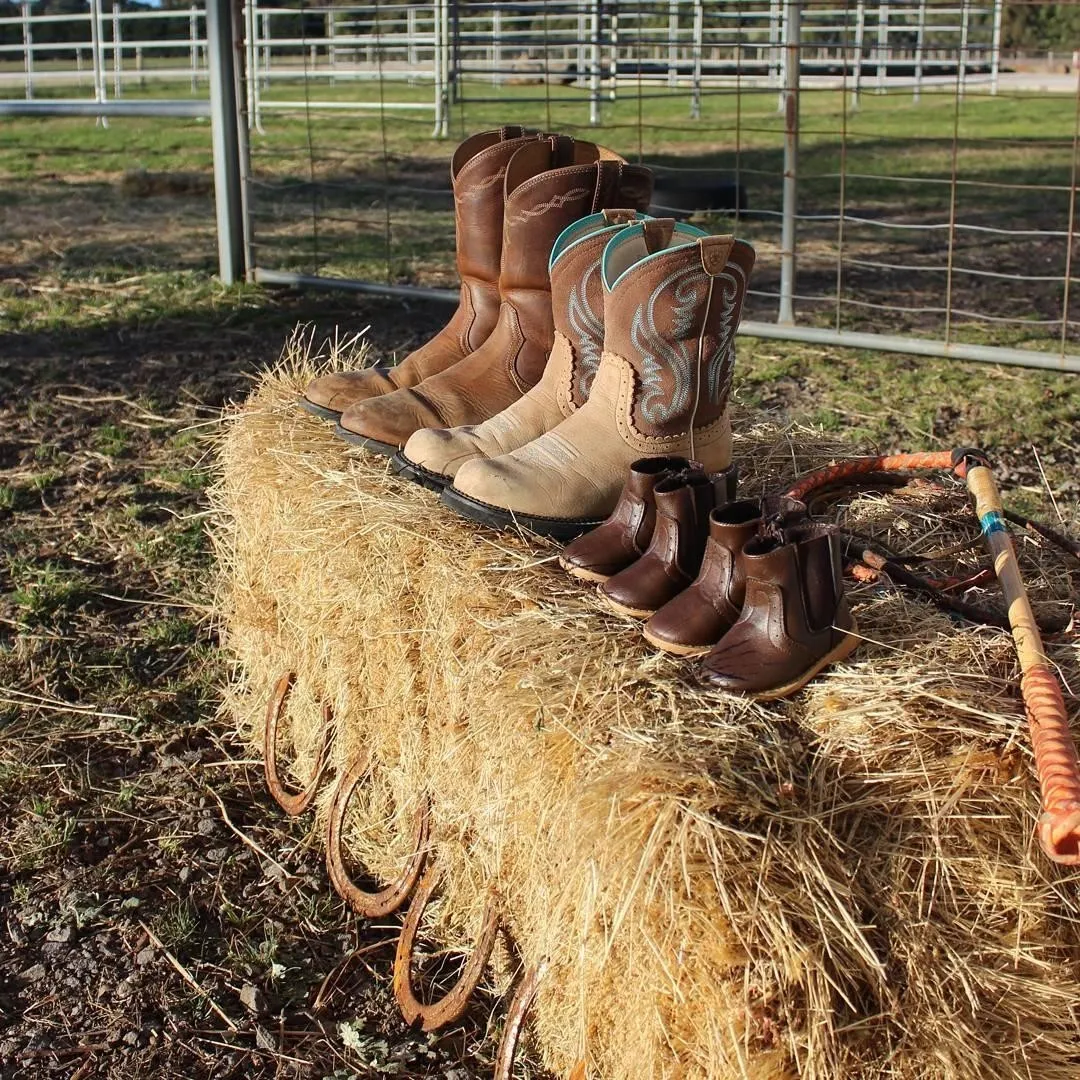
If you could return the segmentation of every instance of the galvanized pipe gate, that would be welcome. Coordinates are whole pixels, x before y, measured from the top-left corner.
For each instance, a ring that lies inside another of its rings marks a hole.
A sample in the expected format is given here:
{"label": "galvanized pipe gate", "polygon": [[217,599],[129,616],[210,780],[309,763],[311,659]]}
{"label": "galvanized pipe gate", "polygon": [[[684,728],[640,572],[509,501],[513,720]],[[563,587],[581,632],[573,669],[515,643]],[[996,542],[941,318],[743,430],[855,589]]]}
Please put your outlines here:
{"label": "galvanized pipe gate", "polygon": [[[650,41],[650,69],[644,76],[639,54],[635,73],[632,50],[635,26],[639,42],[644,12],[608,0],[558,0],[557,4],[471,5],[460,12],[456,0],[396,4],[391,0],[368,11],[366,33],[328,9],[324,38],[300,39],[313,57],[325,53],[330,78],[383,78],[385,54],[403,54],[410,83],[430,79],[429,101],[313,101],[306,85],[304,103],[264,97],[263,84],[273,76],[273,49],[296,41],[271,37],[274,21],[286,12],[259,5],[259,0],[206,0],[204,41],[196,41],[200,12],[195,7],[176,12],[190,26],[190,78],[194,87],[201,48],[209,84],[209,100],[120,98],[123,48],[142,49],[135,38],[121,45],[121,21],[130,15],[112,10],[111,43],[102,39],[109,20],[99,0],[91,0],[93,100],[34,98],[34,18],[25,4],[20,18],[25,63],[25,100],[0,100],[0,115],[94,115],[106,124],[109,117],[210,118],[212,131],[220,278],[228,284],[245,278],[267,284],[327,288],[453,302],[457,292],[385,281],[364,281],[277,268],[256,253],[248,130],[263,131],[263,110],[303,106],[309,118],[323,109],[431,110],[436,139],[449,136],[451,110],[461,95],[463,78],[494,84],[505,82],[510,42],[522,41],[513,19],[544,18],[540,77],[548,86],[558,75],[555,65],[575,57],[576,77],[585,91],[590,126],[628,85],[640,95],[646,77],[653,85],[688,88],[691,116],[701,113],[703,87],[777,87],[784,124],[775,323],[752,318],[742,322],[741,334],[810,343],[1080,372],[1080,356],[1069,350],[1069,298],[1073,270],[1076,189],[1080,170],[1080,76],[1066,227],[1039,235],[1060,238],[1065,243],[1060,348],[1052,352],[958,340],[951,319],[957,273],[1006,276],[992,271],[957,267],[953,248],[958,229],[980,229],[1006,240],[1012,229],[959,224],[951,212],[943,338],[847,329],[841,324],[839,293],[833,326],[799,324],[796,305],[821,298],[800,296],[796,269],[800,221],[800,96],[809,83],[822,87],[823,72],[835,70],[835,54],[839,51],[843,76],[832,87],[841,89],[852,117],[860,110],[864,66],[876,75],[875,91],[890,92],[891,34],[912,37],[914,82],[908,85],[916,103],[926,88],[951,88],[958,108],[965,93],[972,93],[974,54],[979,48],[994,96],[1001,86],[1002,0],[956,0],[948,9],[929,1],[930,13],[956,23],[946,28],[960,35],[953,74],[928,45],[928,0],[905,0],[905,4],[845,2],[842,26],[829,28],[822,20],[830,13],[808,7],[801,0],[777,0],[747,15],[727,6],[708,11],[700,0],[668,0],[665,38]],[[866,220],[844,204],[842,163],[837,290],[846,228],[873,225],[894,229],[913,227]],[[734,77],[722,72],[715,59],[734,39]],[[405,29],[380,35],[379,14],[391,10]],[[106,52],[111,48],[114,69],[114,98],[107,99]],[[974,46],[971,28],[978,14],[989,40]],[[549,41],[548,18],[561,13],[560,35]],[[954,160],[951,191],[956,204],[957,178]],[[486,10],[483,32],[476,29],[481,7]],[[748,38],[743,20],[758,20]],[[823,51],[833,56],[833,69],[820,59]]]}

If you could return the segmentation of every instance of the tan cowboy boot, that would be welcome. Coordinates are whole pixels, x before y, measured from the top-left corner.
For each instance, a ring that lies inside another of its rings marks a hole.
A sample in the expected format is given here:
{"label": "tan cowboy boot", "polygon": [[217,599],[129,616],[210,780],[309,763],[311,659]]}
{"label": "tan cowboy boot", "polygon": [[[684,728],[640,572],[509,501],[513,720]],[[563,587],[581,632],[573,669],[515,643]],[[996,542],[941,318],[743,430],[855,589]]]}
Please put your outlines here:
{"label": "tan cowboy boot", "polygon": [[416,430],[479,424],[505,409],[539,381],[555,339],[548,262],[555,239],[568,224],[604,208],[618,206],[645,209],[651,194],[651,171],[641,166],[629,165],[608,149],[560,136],[552,136],[519,148],[508,164],[506,173],[502,257],[499,281],[501,304],[497,326],[484,344],[464,359],[413,387],[355,404],[343,412],[336,431],[350,442],[393,457]]}
{"label": "tan cowboy boot", "polygon": [[468,461],[458,471],[453,486],[442,493],[443,502],[465,516],[501,528],[516,526],[566,541],[599,523],[613,509],[630,464],[639,457],[669,454],[696,458],[710,474],[728,467],[732,442],[726,408],[734,359],[733,341],[755,255],[750,245],[731,236],[702,236],[699,230],[667,221],[646,221],[625,228],[609,243],[602,260],[605,289],[605,351],[587,403],[555,428],[514,453],[493,459]]}
{"label": "tan cowboy boot", "polygon": [[459,305],[445,327],[438,334],[395,366],[332,373],[312,380],[298,404],[323,419],[338,420],[342,411],[351,404],[413,385],[457,362],[480,346],[494,330],[500,304],[498,285],[502,244],[503,184],[507,163],[519,148],[542,137],[516,125],[473,135],[458,146],[452,160],[451,175],[455,206],[456,260],[461,281]]}
{"label": "tan cowboy boot", "polygon": [[554,325],[554,343],[540,381],[513,404],[480,425],[441,429],[422,429],[414,433],[393,460],[396,473],[437,491],[449,484],[460,465],[471,458],[499,456],[517,449],[559,424],[584,402],[598,367],[603,344],[603,290],[600,274],[600,259],[607,242],[622,228],[639,217],[635,210],[615,209],[591,215],[567,227],[556,240],[549,263]]}

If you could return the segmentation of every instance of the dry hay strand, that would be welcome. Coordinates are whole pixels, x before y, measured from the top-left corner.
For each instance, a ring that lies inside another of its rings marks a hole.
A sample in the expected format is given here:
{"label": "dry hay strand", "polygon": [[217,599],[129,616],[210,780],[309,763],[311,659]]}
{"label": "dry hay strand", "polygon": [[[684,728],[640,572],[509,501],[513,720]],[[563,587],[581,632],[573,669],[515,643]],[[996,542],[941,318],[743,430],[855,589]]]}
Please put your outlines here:
{"label": "dry hay strand", "polygon": [[[1076,882],[1041,856],[1032,838],[1038,802],[1010,638],[1000,631],[966,625],[884,584],[860,584],[849,592],[865,640],[859,651],[791,701],[767,706],[700,689],[688,664],[651,652],[635,622],[608,613],[594,593],[558,571],[555,548],[473,527],[440,508],[429,492],[390,476],[383,462],[346,448],[326,425],[296,408],[295,397],[322,366],[363,362],[352,348],[323,357],[300,337],[223,426],[215,501],[224,642],[237,661],[226,706],[254,747],[263,707],[282,670],[298,672],[281,746],[296,749],[294,779],[305,780],[319,751],[319,702],[334,706],[332,766],[340,772],[361,748],[371,754],[370,780],[349,821],[350,854],[382,881],[397,877],[407,857],[417,802],[431,799],[433,853],[447,876],[430,935],[449,947],[468,948],[493,891],[524,963],[547,962],[531,1023],[546,1065],[564,1076],[586,1055],[592,1078],[737,1077],[749,1080],[1076,1080],[1079,1059],[1080,927]],[[897,547],[948,547],[974,535],[964,496],[913,488],[852,498],[835,510],[842,520]],[[781,430],[743,415],[736,444],[748,496],[774,489],[844,450],[809,431]],[[1065,561],[1025,540],[1020,552],[1039,607],[1059,611],[1071,585]],[[1073,638],[1049,647],[1068,687],[1080,686],[1080,656]]]}

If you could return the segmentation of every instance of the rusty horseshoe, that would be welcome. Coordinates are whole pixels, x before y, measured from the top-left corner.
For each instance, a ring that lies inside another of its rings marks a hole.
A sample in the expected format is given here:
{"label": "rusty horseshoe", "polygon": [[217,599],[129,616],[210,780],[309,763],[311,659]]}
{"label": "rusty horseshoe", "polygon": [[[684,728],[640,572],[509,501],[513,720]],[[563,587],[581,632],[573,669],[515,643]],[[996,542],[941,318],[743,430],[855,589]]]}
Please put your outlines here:
{"label": "rusty horseshoe", "polygon": [[345,866],[342,845],[342,833],[347,807],[354,791],[368,769],[370,759],[366,752],[360,752],[338,782],[329,810],[326,837],[326,858],[328,873],[332,883],[339,894],[360,915],[368,919],[379,918],[395,912],[404,904],[413,891],[425,865],[429,820],[427,799],[421,802],[416,814],[416,830],[413,850],[401,874],[396,880],[377,892],[361,890],[352,880]]}
{"label": "rusty horseshoe", "polygon": [[509,1006],[505,1023],[495,1060],[493,1080],[512,1080],[513,1067],[520,1038],[528,1012],[535,998],[539,985],[547,966],[546,960],[528,969],[516,990]]}
{"label": "rusty horseshoe", "polygon": [[309,808],[316,794],[326,762],[330,736],[329,727],[333,715],[329,704],[322,705],[322,740],[312,777],[303,790],[294,794],[286,789],[279,774],[277,759],[277,732],[282,712],[295,680],[295,673],[290,671],[280,677],[267,707],[264,725],[263,742],[264,772],[267,786],[272,796],[285,813],[291,816],[298,816]]}
{"label": "rusty horseshoe", "polygon": [[489,898],[484,910],[482,926],[476,945],[459,978],[449,992],[436,1002],[424,1004],[415,995],[412,984],[412,957],[421,919],[442,874],[436,864],[431,863],[422,878],[411,902],[400,934],[394,962],[393,981],[394,993],[406,1021],[413,1025],[419,1018],[423,1031],[432,1031],[455,1021],[463,1015],[479,982],[494,945],[499,924],[494,898]]}

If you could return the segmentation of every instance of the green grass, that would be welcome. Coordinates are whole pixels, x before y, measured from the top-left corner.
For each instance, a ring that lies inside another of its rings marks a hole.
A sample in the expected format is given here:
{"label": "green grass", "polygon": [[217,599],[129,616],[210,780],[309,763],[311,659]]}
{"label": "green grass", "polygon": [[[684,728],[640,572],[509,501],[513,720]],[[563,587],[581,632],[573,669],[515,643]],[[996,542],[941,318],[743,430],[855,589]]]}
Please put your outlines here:
{"label": "green grass", "polygon": [[9,565],[14,585],[10,598],[26,627],[55,625],[71,618],[92,594],[92,581],[79,571],[63,567],[50,560],[41,565],[35,565],[21,559],[15,559]]}

